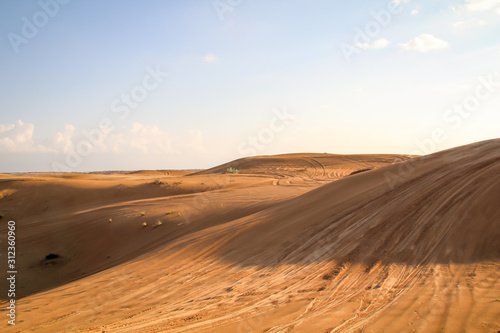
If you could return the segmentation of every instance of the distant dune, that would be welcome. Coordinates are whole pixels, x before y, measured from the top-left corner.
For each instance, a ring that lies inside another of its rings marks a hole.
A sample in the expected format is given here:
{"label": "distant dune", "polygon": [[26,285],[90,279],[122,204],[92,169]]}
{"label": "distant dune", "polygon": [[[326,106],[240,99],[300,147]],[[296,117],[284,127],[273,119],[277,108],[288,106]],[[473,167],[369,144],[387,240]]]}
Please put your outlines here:
{"label": "distant dune", "polygon": [[[0,210],[3,234],[8,220],[15,220],[18,228],[18,324],[13,328],[2,324],[7,332],[341,332],[500,332],[500,142],[499,138],[420,157],[401,155],[361,155],[293,154],[244,158],[201,172],[151,171],[105,174],[0,175]],[[1,316],[5,317],[6,292],[2,292]],[[227,173],[228,168],[238,169],[238,174]],[[4,278],[0,285],[4,291],[7,286]]]}
{"label": "distant dune", "polygon": [[304,177],[324,179],[339,178],[360,170],[373,169],[407,160],[411,157],[407,155],[350,155],[316,154],[309,153],[307,154],[288,154],[268,156],[262,156],[243,158],[209,169],[192,174],[195,175],[202,175],[218,173],[227,173],[228,168],[238,169],[240,174],[257,175],[272,175],[282,177]]}

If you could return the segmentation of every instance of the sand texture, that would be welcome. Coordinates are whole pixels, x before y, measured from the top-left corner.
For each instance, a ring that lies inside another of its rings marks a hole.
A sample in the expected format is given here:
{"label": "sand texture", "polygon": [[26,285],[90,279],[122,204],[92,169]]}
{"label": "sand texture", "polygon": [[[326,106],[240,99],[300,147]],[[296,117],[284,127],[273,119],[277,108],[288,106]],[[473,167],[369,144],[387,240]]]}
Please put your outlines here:
{"label": "sand texture", "polygon": [[[8,220],[17,222],[17,324],[13,327],[2,321],[0,330],[8,332],[496,332],[500,330],[500,140],[490,140],[421,157],[401,155],[361,155],[293,154],[245,158],[203,171],[153,171],[77,174],[0,174],[0,196],[1,232],[5,235]],[[2,300],[0,316],[6,318],[6,279],[1,279]],[[239,174],[226,173],[228,167],[239,169]],[[2,236],[1,253],[6,253],[6,241]],[[60,258],[45,259],[51,252]]]}

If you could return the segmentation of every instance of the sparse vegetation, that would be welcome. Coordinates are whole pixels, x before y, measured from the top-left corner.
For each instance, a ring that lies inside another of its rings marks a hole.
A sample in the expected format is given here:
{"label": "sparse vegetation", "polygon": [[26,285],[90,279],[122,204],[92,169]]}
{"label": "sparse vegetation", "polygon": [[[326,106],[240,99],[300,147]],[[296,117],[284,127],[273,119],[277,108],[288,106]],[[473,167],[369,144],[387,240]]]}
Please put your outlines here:
{"label": "sparse vegetation", "polygon": [[172,211],[168,211],[164,214],[167,215],[169,215],[173,213]]}
{"label": "sparse vegetation", "polygon": [[228,173],[237,174],[239,173],[239,170],[231,167],[227,168],[226,170]]}
{"label": "sparse vegetation", "polygon": [[142,225],[143,227],[147,227],[147,223],[145,222],[143,222]]}
{"label": "sparse vegetation", "polygon": [[146,213],[144,210],[142,213],[141,211],[141,216],[145,216],[146,214]]}
{"label": "sparse vegetation", "polygon": [[161,222],[163,221],[157,220],[157,224],[153,227],[155,228],[161,226],[162,226],[163,223]]}
{"label": "sparse vegetation", "polygon": [[161,184],[160,178],[155,178],[154,180],[154,184],[159,185]]}
{"label": "sparse vegetation", "polygon": [[110,224],[112,222],[112,218],[110,218],[109,220]]}

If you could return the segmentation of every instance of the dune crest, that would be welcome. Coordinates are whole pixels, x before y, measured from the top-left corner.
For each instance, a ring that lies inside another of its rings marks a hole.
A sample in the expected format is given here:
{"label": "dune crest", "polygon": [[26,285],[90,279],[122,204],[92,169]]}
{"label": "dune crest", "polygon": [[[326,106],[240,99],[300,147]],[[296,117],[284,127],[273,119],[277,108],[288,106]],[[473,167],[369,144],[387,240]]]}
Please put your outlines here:
{"label": "dune crest", "polygon": [[[19,219],[19,231],[25,245],[19,249],[26,265],[20,268],[24,295],[18,302],[24,313],[17,326],[6,331],[74,332],[80,330],[115,332],[408,332],[491,332],[500,330],[500,206],[500,140],[491,140],[411,159],[400,155],[351,155],[293,154],[242,159],[200,172],[163,175],[159,172],[100,175],[48,176],[20,176],[0,183],[0,190],[14,190],[0,204],[3,214]],[[58,188],[66,199],[53,195],[48,206],[42,200],[48,188]],[[37,201],[15,217],[23,195]],[[43,265],[47,252],[61,255],[50,265]],[[239,169],[238,175],[225,173],[229,167]],[[89,193],[73,203],[76,193]]]}

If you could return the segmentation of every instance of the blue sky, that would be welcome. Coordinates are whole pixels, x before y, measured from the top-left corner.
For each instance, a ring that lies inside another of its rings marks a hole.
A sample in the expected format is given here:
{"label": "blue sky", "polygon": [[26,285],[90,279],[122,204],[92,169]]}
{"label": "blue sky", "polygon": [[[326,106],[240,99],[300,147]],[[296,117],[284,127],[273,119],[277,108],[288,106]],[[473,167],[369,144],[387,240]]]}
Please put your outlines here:
{"label": "blue sky", "polygon": [[79,171],[190,168],[204,168],[249,155],[301,152],[358,153],[427,153],[499,136],[500,130],[500,0],[424,1],[393,0],[387,1],[316,1],[294,0],[103,1],[52,0],[30,1],[2,0],[0,6],[0,172],[29,171]]}

